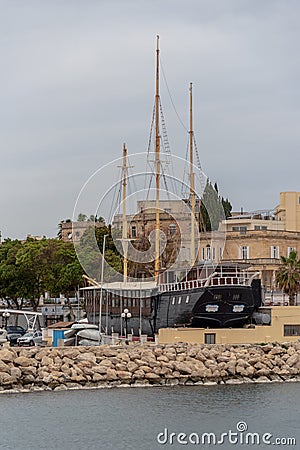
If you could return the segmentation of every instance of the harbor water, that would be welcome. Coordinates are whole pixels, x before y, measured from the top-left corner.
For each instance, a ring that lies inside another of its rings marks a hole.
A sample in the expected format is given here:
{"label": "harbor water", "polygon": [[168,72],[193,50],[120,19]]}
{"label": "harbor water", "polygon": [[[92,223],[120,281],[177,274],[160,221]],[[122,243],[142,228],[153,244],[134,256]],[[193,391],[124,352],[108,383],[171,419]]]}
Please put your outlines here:
{"label": "harbor water", "polygon": [[272,445],[278,448],[300,448],[300,383],[257,384],[161,387],[143,388],[126,388],[9,394],[1,394],[1,430],[0,449],[23,450],[52,450],[107,449],[122,450],[126,449],[149,450],[163,448],[219,448],[223,449],[244,448],[268,448]]}

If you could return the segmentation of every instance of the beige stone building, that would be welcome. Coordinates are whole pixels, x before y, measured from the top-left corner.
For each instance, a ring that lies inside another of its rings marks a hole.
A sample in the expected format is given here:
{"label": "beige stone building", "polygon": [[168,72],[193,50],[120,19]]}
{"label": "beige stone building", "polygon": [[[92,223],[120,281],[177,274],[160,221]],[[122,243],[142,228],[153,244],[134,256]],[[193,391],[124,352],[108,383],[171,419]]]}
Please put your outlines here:
{"label": "beige stone building", "polygon": [[[271,210],[246,213],[233,213],[231,218],[222,222],[217,233],[204,232],[196,234],[197,261],[233,261],[249,263],[251,269],[260,272],[261,280],[266,292],[274,293],[278,290],[275,281],[275,275],[281,262],[280,256],[288,256],[292,250],[296,250],[300,255],[300,192],[281,192],[280,197],[280,204]],[[190,248],[191,244],[190,235],[190,214],[189,209],[185,207],[185,202],[180,200],[160,201],[160,226],[169,242],[173,242],[172,251],[181,251],[180,258],[183,264],[190,261]],[[147,240],[151,231],[155,230],[155,201],[139,201],[137,207],[137,213],[127,217],[129,238],[133,240],[143,237]],[[122,229],[122,215],[117,215],[114,220],[113,228]]]}
{"label": "beige stone building", "polygon": [[[182,261],[188,260],[190,249],[190,232],[191,214],[189,208],[184,200],[160,200],[160,228],[165,236],[165,250],[163,251],[161,264],[163,268],[167,262],[172,262],[177,258],[179,253]],[[155,231],[156,222],[155,219],[155,200],[137,201],[137,214],[127,215],[127,220],[128,238],[141,250],[146,250],[142,246],[144,241],[146,248],[149,243],[149,237],[151,233]],[[121,214],[114,217],[113,226],[113,230],[119,230],[119,234],[121,234],[123,216]]]}
{"label": "beige stone building", "polygon": [[275,275],[281,261],[279,256],[284,256],[288,257],[291,251],[296,250],[300,255],[300,192],[284,192],[280,194],[280,203],[273,211],[259,211],[251,213],[234,214],[231,218],[223,222],[220,227],[225,233],[225,244],[222,249],[222,244],[216,240],[212,241],[212,237],[210,233],[201,234],[200,252],[199,259],[216,261],[222,254],[222,260],[247,262],[251,265],[252,269],[260,272],[263,286],[268,291],[276,292]]}
{"label": "beige stone building", "polygon": [[216,329],[210,328],[160,328],[158,335],[158,342],[161,344],[171,344],[181,342],[193,344],[249,344],[279,342],[295,342],[299,341],[300,331],[300,308],[297,306],[277,306],[275,307],[263,308],[265,314],[269,315],[272,321],[267,325],[253,325],[246,328],[220,328]]}
{"label": "beige stone building", "polygon": [[285,230],[295,232],[300,232],[300,192],[281,192],[280,195],[280,203],[275,209],[275,216],[276,220],[281,221],[285,224]]}
{"label": "beige stone building", "polygon": [[84,221],[80,221],[72,222],[71,220],[61,221],[61,237],[63,241],[68,242],[79,242],[82,236],[87,229],[91,227],[96,228],[94,227],[98,228],[104,226],[105,224],[104,222]]}

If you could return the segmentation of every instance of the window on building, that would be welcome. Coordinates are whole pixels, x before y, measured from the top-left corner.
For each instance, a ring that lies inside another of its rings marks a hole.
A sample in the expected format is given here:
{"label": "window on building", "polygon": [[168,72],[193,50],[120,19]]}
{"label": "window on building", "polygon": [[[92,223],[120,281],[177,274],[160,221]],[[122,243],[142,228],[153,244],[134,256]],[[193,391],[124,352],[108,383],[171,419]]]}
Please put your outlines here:
{"label": "window on building", "polygon": [[287,257],[289,257],[291,252],[295,251],[297,250],[293,247],[288,247],[287,252]]}
{"label": "window on building", "polygon": [[169,234],[172,236],[176,234],[176,225],[174,224],[170,224],[168,228],[169,230]]}
{"label": "window on building", "polygon": [[132,226],[131,229],[131,236],[132,238],[136,238],[137,237],[137,233],[136,226]]}
{"label": "window on building", "polygon": [[187,258],[186,257],[186,248],[183,246],[181,250],[181,258],[184,262]]}
{"label": "window on building", "polygon": [[173,297],[172,300],[172,305],[176,304],[175,303],[175,297]]}
{"label": "window on building", "polygon": [[300,325],[284,325],[284,336],[300,336]]}
{"label": "window on building", "polygon": [[216,334],[214,333],[205,333],[204,336],[204,343],[207,344],[215,344],[216,342]]}
{"label": "window on building", "polygon": [[189,303],[189,298],[191,297],[187,296],[186,299],[186,303]]}
{"label": "window on building", "polygon": [[278,259],[279,257],[279,247],[277,246],[271,246],[270,251],[271,251],[270,256],[272,258]]}
{"label": "window on building", "polygon": [[211,258],[211,250],[210,246],[206,246],[206,260],[210,260]]}
{"label": "window on building", "polygon": [[205,260],[205,249],[203,246],[202,251],[202,260]]}
{"label": "window on building", "polygon": [[247,232],[247,226],[233,226],[232,229],[232,231],[240,231],[242,234]]}
{"label": "window on building", "polygon": [[241,259],[245,259],[243,260],[249,259],[249,247],[247,246],[242,246],[240,249],[240,255]]}
{"label": "window on building", "polygon": [[178,304],[181,304],[182,299],[181,295],[178,299]]}

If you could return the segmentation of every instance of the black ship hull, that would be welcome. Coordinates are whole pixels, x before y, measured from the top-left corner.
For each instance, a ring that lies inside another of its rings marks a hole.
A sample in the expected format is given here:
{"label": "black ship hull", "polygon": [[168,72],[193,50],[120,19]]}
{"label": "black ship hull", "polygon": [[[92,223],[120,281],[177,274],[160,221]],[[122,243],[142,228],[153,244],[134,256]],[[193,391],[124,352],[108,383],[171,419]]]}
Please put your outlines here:
{"label": "black ship hull", "polygon": [[[253,313],[261,304],[261,289],[260,280],[253,280],[251,285],[240,285],[236,284],[199,287],[192,289],[177,290],[169,292],[158,292],[157,289],[149,294],[148,298],[141,296],[141,291],[130,291],[133,296],[129,297],[129,293],[103,292],[104,302],[102,309],[102,329],[106,334],[117,333],[122,336],[126,335],[125,323],[121,316],[122,311],[126,308],[131,312],[131,317],[127,324],[128,332],[137,336],[141,334],[154,335],[160,328],[175,327],[195,327],[200,328],[241,327],[250,322]],[[89,322],[99,324],[99,297],[97,293],[93,300],[85,303]]]}
{"label": "black ship hull", "polygon": [[250,321],[253,313],[261,304],[261,292],[259,280],[254,280],[250,286],[241,286],[237,285],[225,286],[213,286],[169,293],[163,293],[157,297],[155,304],[154,327],[156,332],[161,328],[178,326],[203,327],[217,328],[222,327],[241,327]]}

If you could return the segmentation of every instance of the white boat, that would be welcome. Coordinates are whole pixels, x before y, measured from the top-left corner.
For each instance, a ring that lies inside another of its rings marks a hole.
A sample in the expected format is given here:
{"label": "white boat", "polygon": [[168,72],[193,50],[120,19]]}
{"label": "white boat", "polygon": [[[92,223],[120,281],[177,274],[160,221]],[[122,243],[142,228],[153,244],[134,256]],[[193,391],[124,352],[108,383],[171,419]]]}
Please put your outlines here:
{"label": "white boat", "polygon": [[101,335],[98,330],[94,329],[84,329],[86,330],[82,330],[77,333],[77,336],[81,338],[92,340],[97,342],[101,341],[102,338]]}
{"label": "white boat", "polygon": [[94,346],[99,345],[99,342],[97,342],[93,340],[85,339],[81,339],[79,343],[78,344],[78,345],[83,346]]}
{"label": "white boat", "polygon": [[98,329],[98,326],[93,324],[87,323],[76,323],[71,326],[72,331],[73,330],[77,330],[90,329]]}
{"label": "white boat", "polygon": [[72,329],[72,328],[68,330],[65,330],[64,335],[65,339],[71,338],[75,336],[77,332],[77,330],[76,329]]}
{"label": "white boat", "polygon": [[74,346],[76,342],[76,338],[75,336],[73,337],[69,337],[71,338],[64,339],[64,346]]}

